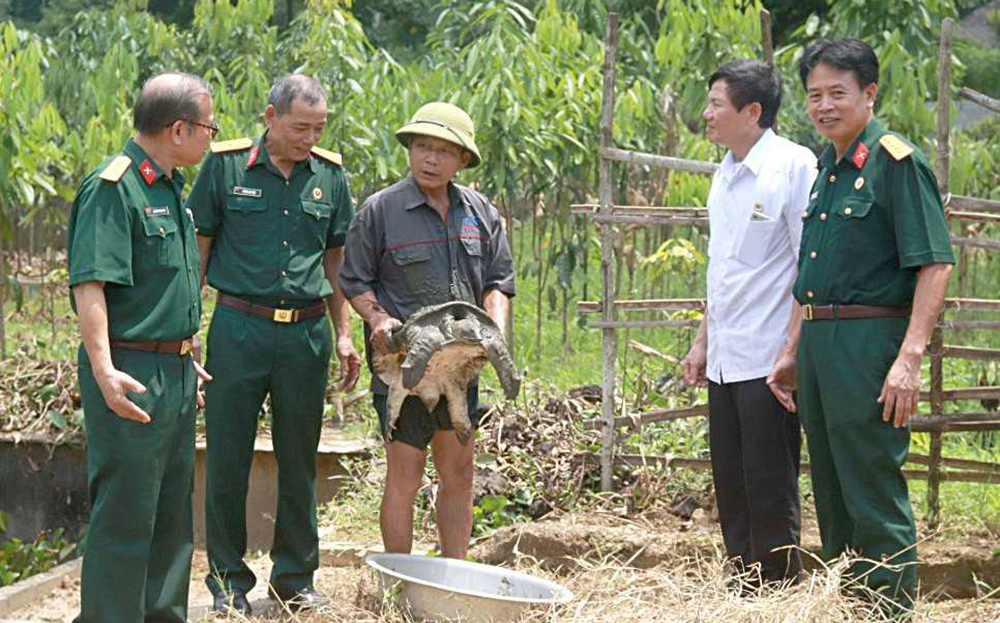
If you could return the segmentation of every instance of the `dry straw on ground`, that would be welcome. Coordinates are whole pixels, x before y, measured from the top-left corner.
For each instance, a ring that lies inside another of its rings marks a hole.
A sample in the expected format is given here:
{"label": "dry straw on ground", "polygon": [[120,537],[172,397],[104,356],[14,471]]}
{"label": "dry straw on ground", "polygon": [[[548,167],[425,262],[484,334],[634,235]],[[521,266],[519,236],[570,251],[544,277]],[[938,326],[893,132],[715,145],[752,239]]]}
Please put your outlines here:
{"label": "dry straw on ground", "polygon": [[[576,572],[566,576],[553,575],[538,561],[520,556],[514,566],[519,570],[558,581],[575,593],[575,599],[566,606],[535,611],[523,617],[519,623],[606,623],[870,623],[884,620],[867,601],[846,598],[839,589],[842,573],[850,563],[845,559],[812,574],[799,585],[781,590],[760,590],[746,597],[739,597],[728,583],[719,559],[678,558],[653,568],[639,569],[609,557],[602,560],[578,560]],[[349,621],[363,623],[393,623],[410,620],[395,604],[382,600],[376,593],[377,582],[369,571],[357,569],[341,569],[333,576],[327,575],[319,580],[320,587],[335,598],[333,606],[307,616],[273,611],[250,620],[279,620],[291,623],[315,623],[331,621]],[[912,623],[994,623],[1000,619],[1000,602],[987,596],[978,600],[918,604]],[[232,621],[248,621],[241,617],[232,617]]]}

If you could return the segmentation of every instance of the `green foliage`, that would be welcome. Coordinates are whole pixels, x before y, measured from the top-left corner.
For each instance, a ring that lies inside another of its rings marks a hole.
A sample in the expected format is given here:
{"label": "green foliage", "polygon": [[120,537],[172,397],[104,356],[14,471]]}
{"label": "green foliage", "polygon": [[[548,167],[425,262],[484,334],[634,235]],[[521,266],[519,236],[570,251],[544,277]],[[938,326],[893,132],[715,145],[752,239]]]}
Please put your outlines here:
{"label": "green foliage", "polygon": [[955,55],[961,62],[965,69],[962,84],[979,92],[996,97],[1000,94],[1000,48],[993,48],[985,47],[978,42],[966,39],[959,39],[955,45]]}
{"label": "green foliage", "polygon": [[998,37],[1000,37],[1000,9],[995,9],[987,14],[987,21],[994,29]]}
{"label": "green foliage", "polygon": [[[48,533],[42,532],[32,542],[25,542],[15,538],[0,543],[0,587],[9,585],[32,576],[49,570],[56,565],[70,558],[75,552],[77,546],[65,539],[62,528]],[[6,522],[6,514],[0,512],[0,532],[2,532]]]}

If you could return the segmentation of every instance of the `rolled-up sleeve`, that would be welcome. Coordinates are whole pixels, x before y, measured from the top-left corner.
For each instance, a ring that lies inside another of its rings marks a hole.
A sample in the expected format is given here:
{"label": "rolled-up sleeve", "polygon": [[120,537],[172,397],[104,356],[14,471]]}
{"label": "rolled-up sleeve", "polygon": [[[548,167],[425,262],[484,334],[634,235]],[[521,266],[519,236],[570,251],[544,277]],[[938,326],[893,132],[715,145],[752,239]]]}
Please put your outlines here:
{"label": "rolled-up sleeve", "polygon": [[516,296],[515,277],[511,252],[503,225],[503,221],[495,207],[491,205],[490,209],[494,217],[490,225],[490,235],[489,254],[485,268],[483,283],[483,291],[498,290],[510,297]]}
{"label": "rolled-up sleeve", "polygon": [[378,275],[379,263],[382,254],[383,237],[378,224],[374,209],[366,201],[353,219],[348,229],[344,246],[344,258],[339,275],[340,286],[347,298],[352,298],[374,290]]}

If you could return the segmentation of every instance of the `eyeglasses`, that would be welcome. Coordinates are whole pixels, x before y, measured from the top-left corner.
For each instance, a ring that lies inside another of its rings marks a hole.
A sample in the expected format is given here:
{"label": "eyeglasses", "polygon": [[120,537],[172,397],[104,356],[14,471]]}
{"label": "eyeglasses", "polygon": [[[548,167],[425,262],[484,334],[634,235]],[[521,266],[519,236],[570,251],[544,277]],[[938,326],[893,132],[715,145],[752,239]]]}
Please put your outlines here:
{"label": "eyeglasses", "polygon": [[214,139],[220,130],[220,126],[214,123],[210,124],[207,124],[192,120],[188,119],[180,118],[167,125],[172,125],[178,121],[183,121],[190,124],[198,126],[203,127],[209,130],[210,134],[210,139]]}

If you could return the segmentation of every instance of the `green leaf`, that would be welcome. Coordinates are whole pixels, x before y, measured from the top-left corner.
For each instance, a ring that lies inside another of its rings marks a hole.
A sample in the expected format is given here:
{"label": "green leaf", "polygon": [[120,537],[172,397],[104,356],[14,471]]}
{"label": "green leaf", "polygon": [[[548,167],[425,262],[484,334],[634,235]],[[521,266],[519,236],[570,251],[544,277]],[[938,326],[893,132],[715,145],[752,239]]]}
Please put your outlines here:
{"label": "green leaf", "polygon": [[58,411],[54,410],[49,410],[47,413],[47,417],[52,425],[61,430],[66,430],[68,423],[64,415]]}

